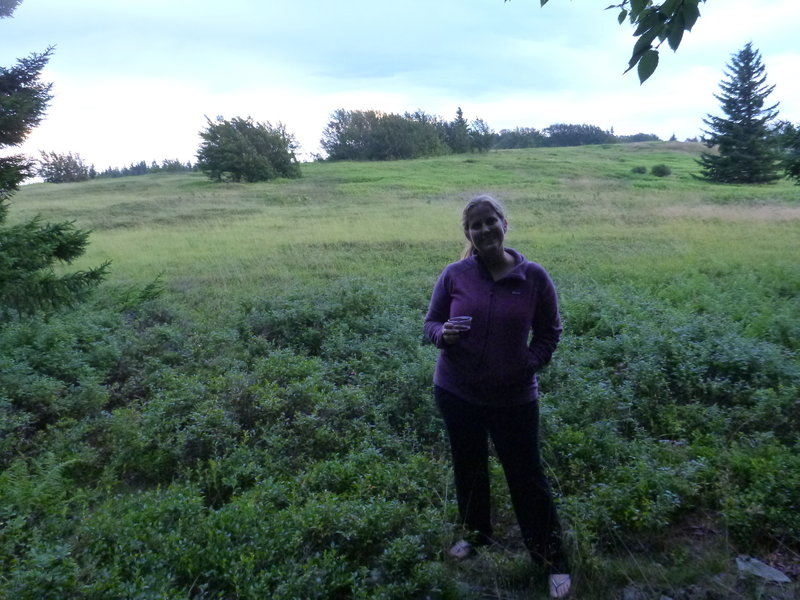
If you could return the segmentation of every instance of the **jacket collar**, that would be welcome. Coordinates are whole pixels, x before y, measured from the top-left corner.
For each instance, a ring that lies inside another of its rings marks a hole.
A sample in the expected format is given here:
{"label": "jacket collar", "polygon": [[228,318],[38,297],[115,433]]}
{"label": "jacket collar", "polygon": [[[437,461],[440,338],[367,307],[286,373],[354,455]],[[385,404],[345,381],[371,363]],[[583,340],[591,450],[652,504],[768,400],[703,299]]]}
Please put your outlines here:
{"label": "jacket collar", "polygon": [[[523,255],[512,248],[505,247],[505,250],[514,257],[515,265],[505,276],[497,281],[501,281],[504,279],[511,279],[526,280],[526,274],[524,266],[526,259]],[[488,279],[492,279],[491,275],[481,259],[474,250],[471,258],[478,267],[482,275]]]}

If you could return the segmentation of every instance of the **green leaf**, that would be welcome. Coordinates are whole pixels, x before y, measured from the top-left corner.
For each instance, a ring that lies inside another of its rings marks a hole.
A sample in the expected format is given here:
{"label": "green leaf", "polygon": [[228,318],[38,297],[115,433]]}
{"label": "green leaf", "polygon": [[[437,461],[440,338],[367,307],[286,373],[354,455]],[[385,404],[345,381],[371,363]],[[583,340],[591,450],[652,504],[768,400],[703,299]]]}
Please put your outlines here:
{"label": "green leaf", "polygon": [[629,66],[624,73],[626,73],[632,69],[640,60],[645,53],[649,51],[652,47],[651,43],[655,37],[656,33],[655,31],[649,31],[638,39],[634,46],[633,52],[629,62]]}
{"label": "green leaf", "polygon": [[623,10],[619,13],[618,18],[618,23],[621,25],[626,18],[628,13],[627,10]]}
{"label": "green leaf", "polygon": [[684,20],[684,28],[686,31],[690,31],[699,17],[700,13],[698,7],[698,0],[685,0],[681,14]]}
{"label": "green leaf", "polygon": [[651,49],[643,54],[638,64],[638,75],[640,80],[640,84],[649,78],[655,70],[658,65],[659,57],[658,50]]}
{"label": "green leaf", "polygon": [[659,17],[659,13],[653,10],[649,10],[643,17],[641,14],[638,22],[639,24],[634,33],[635,36],[641,35],[644,32],[655,27],[657,27],[662,24],[662,20]]}
{"label": "green leaf", "polygon": [[638,18],[639,14],[646,8],[648,4],[648,0],[631,0],[630,4],[631,6],[630,11],[634,18]]}
{"label": "green leaf", "polygon": [[676,51],[681,43],[684,31],[684,22],[683,15],[679,13],[672,19],[668,26],[669,31],[668,36],[668,41],[670,48],[674,51]]}
{"label": "green leaf", "polygon": [[683,2],[683,0],[667,0],[660,6],[660,11],[664,13],[668,16],[672,16]]}
{"label": "green leaf", "polygon": [[651,47],[652,43],[656,36],[659,28],[645,32],[647,33],[642,34],[636,42],[633,49],[633,56],[641,56],[645,51]]}

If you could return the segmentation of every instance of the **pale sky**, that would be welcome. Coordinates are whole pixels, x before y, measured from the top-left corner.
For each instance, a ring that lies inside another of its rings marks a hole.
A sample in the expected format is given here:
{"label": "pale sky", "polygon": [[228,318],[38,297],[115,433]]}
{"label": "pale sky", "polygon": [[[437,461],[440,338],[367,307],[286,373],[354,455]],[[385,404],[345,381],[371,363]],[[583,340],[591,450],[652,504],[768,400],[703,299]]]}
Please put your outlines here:
{"label": "pale sky", "polygon": [[362,0],[84,0],[23,0],[11,19],[0,19],[0,65],[11,67],[18,58],[56,46],[43,80],[53,82],[54,98],[42,123],[21,149],[36,158],[39,150],[76,153],[98,169],[174,158],[194,162],[206,116],[241,117],[284,123],[300,142],[304,157],[319,151],[319,140],[331,113],[338,108],[401,112],[420,110],[451,120],[460,105],[467,119],[482,118],[496,131],[518,127],[543,128],[555,123],[591,124],[623,134],[654,133],[663,139],[699,136],[707,113],[722,114],[714,96],[731,56],[750,41],[761,53],[770,84],[777,86],[768,100],[780,103],[780,118],[800,124],[800,2],[796,0],[709,0],[700,6],[702,16],[674,54],[664,43],[657,72],[642,86],[633,70],[623,76],[634,40],[629,24],[617,25],[616,11],[604,11],[610,0],[552,0],[542,8],[536,0],[408,0],[388,3]]}

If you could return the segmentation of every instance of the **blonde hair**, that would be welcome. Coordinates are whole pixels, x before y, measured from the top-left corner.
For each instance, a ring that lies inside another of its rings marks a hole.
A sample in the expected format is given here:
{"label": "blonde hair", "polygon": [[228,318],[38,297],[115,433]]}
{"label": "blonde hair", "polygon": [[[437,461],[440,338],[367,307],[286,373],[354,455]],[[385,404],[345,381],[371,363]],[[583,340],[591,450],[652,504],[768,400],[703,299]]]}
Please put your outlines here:
{"label": "blonde hair", "polygon": [[[485,204],[489,205],[495,213],[499,216],[501,220],[506,221],[506,211],[502,204],[492,196],[483,194],[472,198],[465,206],[462,212],[461,224],[466,236],[468,225],[469,212],[474,208],[480,205]],[[474,248],[471,240],[467,236],[467,241],[461,256],[462,259],[467,258],[473,254]]]}

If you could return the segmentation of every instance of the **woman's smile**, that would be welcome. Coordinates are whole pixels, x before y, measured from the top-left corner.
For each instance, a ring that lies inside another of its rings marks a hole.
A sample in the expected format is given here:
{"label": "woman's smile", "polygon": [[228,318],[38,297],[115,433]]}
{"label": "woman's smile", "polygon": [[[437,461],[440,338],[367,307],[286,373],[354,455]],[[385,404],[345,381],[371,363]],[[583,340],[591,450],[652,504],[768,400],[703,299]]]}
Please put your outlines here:
{"label": "woman's smile", "polygon": [[502,249],[503,245],[506,226],[505,220],[498,215],[489,204],[479,204],[470,211],[466,224],[465,234],[477,251],[481,254]]}

